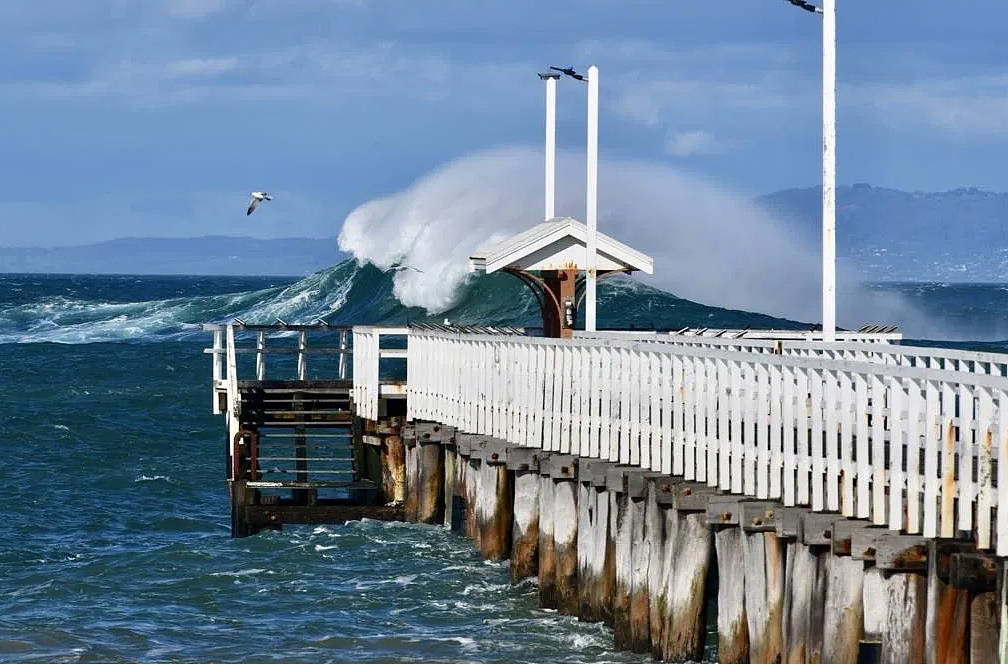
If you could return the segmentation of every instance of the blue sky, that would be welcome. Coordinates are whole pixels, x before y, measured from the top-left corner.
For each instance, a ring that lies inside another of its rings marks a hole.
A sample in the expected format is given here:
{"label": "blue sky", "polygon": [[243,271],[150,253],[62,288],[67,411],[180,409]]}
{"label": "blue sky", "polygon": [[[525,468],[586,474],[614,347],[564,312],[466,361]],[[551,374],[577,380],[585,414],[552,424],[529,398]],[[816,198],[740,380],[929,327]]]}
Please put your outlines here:
{"label": "blue sky", "polygon": [[[348,211],[367,200],[399,190],[440,163],[490,147],[541,142],[543,88],[534,73],[550,64],[600,67],[602,154],[676,165],[745,195],[819,183],[820,174],[820,19],[777,0],[704,2],[669,0],[575,1],[361,0],[12,0],[0,4],[0,179],[0,246],[65,245],[123,236],[184,236],[212,234],[334,237]],[[1008,8],[1001,0],[975,0],[968,8],[937,0],[838,1],[838,179],[915,190],[938,190],[966,186],[1008,191],[1008,52],[1002,43]],[[584,145],[584,89],[563,80],[559,98],[559,146],[574,150]],[[285,213],[243,215],[248,191],[261,188],[282,193]]]}

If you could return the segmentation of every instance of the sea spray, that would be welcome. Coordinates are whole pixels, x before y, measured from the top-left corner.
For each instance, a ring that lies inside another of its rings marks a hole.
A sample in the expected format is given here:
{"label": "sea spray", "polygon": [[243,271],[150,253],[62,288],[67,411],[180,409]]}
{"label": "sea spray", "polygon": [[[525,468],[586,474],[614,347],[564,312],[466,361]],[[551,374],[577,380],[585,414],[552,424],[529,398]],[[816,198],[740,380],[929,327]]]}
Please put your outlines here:
{"label": "sea spray", "polygon": [[[798,236],[763,209],[701,177],[661,164],[622,159],[604,159],[600,164],[599,230],[655,257],[655,275],[644,281],[681,297],[711,305],[817,322],[821,311],[821,267],[818,246],[806,246]],[[417,180],[406,190],[363,204],[349,214],[340,231],[339,246],[362,263],[369,262],[385,269],[400,263],[418,268],[395,273],[394,293],[404,304],[440,313],[457,303],[467,277],[467,259],[474,251],[542,221],[542,154],[530,148],[508,147],[484,151],[452,161]],[[901,322],[918,318],[902,300],[863,289],[849,273],[841,272],[838,306],[841,324],[851,326],[880,321]],[[583,155],[560,153],[557,162],[557,214],[584,219]]]}

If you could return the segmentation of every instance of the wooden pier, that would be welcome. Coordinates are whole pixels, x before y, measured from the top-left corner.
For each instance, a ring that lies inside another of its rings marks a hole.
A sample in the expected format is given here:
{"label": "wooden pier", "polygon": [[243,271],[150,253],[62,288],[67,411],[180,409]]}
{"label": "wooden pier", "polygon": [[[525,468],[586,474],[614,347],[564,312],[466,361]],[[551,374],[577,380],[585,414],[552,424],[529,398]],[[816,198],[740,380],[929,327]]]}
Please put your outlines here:
{"label": "wooden pier", "polygon": [[[213,412],[226,415],[228,436],[226,475],[230,490],[232,536],[241,537],[286,524],[340,523],[364,517],[393,520],[405,518],[402,505],[386,498],[378,454],[365,452],[362,419],[354,417],[350,371],[350,329],[325,325],[239,324],[203,326],[214,333],[213,360]],[[393,415],[405,409],[401,380],[375,386],[375,395],[383,398],[383,412]],[[308,345],[309,334],[323,345]],[[389,329],[384,332],[393,337],[397,330]]]}
{"label": "wooden pier", "polygon": [[[255,433],[272,424],[296,437],[329,427],[355,432],[347,489],[357,490],[358,505],[393,510],[386,517],[443,525],[467,534],[487,559],[510,559],[513,581],[537,576],[541,605],[613,627],[616,646],[673,662],[698,661],[714,647],[721,664],[792,662],[1008,662],[1008,625],[1004,560],[1008,553],[1008,510],[998,510],[1008,491],[1008,464],[998,464],[1008,447],[1008,356],[902,345],[890,331],[851,333],[828,345],[805,334],[780,331],[683,331],[676,334],[576,333],[569,339],[525,337],[520,331],[417,326],[405,328],[354,327],[350,341],[317,351],[335,366],[352,351],[352,371],[323,384],[302,374],[271,392],[262,374],[251,382],[237,381],[233,332],[287,334],[294,357],[307,356],[306,334],[332,330],[227,326],[216,328],[214,402],[229,418],[231,494],[239,508],[237,536],[271,524],[352,518],[348,511],[324,512],[311,496],[325,484],[312,474],[315,456],[291,454],[293,479],[281,485],[290,495],[271,505],[265,493],[264,466]],[[259,358],[262,342],[247,352]]]}

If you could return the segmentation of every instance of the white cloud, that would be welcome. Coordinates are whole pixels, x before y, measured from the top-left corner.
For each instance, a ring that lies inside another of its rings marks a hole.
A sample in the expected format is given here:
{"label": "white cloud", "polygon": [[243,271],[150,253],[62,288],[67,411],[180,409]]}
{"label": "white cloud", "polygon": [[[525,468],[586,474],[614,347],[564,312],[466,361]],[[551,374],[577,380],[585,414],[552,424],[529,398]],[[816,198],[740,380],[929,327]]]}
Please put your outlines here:
{"label": "white cloud", "polygon": [[1008,71],[981,76],[923,80],[908,84],[876,84],[854,87],[853,94],[855,101],[865,110],[876,115],[891,128],[904,128],[910,125],[917,126],[921,124],[959,136],[1008,137]]}
{"label": "white cloud", "polygon": [[704,130],[694,130],[683,132],[671,133],[667,136],[666,145],[666,153],[674,157],[685,158],[695,156],[715,155],[724,151],[724,147],[715,137],[712,133]]}

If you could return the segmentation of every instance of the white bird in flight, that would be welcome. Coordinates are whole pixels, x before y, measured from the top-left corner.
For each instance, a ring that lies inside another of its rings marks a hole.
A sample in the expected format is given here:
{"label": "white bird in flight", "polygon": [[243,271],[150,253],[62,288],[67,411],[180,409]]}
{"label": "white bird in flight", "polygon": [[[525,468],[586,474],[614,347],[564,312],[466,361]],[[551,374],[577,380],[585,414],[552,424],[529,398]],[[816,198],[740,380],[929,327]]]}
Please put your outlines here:
{"label": "white bird in flight", "polygon": [[251,199],[247,211],[247,216],[252,214],[252,213],[258,206],[260,202],[264,200],[269,201],[271,200],[271,196],[265,192],[257,192],[251,192]]}

